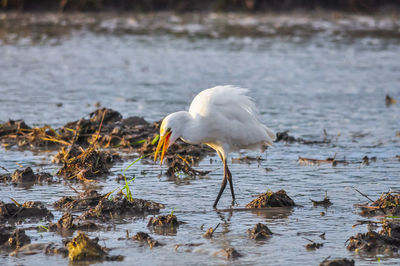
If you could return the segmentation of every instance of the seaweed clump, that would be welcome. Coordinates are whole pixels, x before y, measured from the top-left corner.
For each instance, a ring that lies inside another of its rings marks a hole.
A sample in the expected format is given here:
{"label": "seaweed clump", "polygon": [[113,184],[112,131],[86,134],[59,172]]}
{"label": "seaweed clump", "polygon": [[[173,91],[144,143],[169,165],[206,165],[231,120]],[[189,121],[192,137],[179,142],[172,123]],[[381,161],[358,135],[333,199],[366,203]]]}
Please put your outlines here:
{"label": "seaweed clump", "polygon": [[16,145],[22,148],[48,148],[57,146],[59,142],[64,142],[61,140],[57,141],[52,141],[59,139],[59,135],[54,129],[47,125],[37,128],[32,128],[27,125],[23,120],[9,120],[9,121],[0,125],[0,142],[6,147]]}
{"label": "seaweed clump", "polygon": [[349,238],[348,241],[347,249],[351,251],[362,251],[368,253],[397,253],[400,249],[400,223],[397,221],[389,221],[385,220],[382,224],[382,229],[380,232],[370,231],[366,233],[359,233],[356,235]]}
{"label": "seaweed clump", "polygon": [[108,172],[113,163],[119,158],[119,154],[112,154],[107,151],[101,151],[97,150],[94,146],[91,146],[86,149],[73,145],[67,151],[64,147],[56,157],[63,165],[58,171],[57,174],[58,175],[68,179],[76,178],[84,181],[95,178],[102,175],[110,173]]}
{"label": "seaweed clump", "polygon": [[32,201],[28,201],[22,204],[22,205],[16,202],[12,203],[5,203],[0,200],[0,222],[9,221],[22,221],[27,218],[31,219],[35,219],[44,218],[48,220],[53,218],[52,214],[42,203],[38,201],[34,202]]}
{"label": "seaweed clump", "polygon": [[246,205],[246,208],[257,208],[276,207],[282,207],[295,206],[295,202],[290,198],[284,190],[280,190],[276,192],[269,191],[261,195]]}
{"label": "seaweed clump", "polygon": [[371,205],[360,206],[361,210],[361,211],[360,215],[365,216],[369,216],[380,215],[382,214],[395,216],[400,214],[400,193],[398,192],[386,192],[388,193],[383,193],[380,197],[380,198],[370,204]]}

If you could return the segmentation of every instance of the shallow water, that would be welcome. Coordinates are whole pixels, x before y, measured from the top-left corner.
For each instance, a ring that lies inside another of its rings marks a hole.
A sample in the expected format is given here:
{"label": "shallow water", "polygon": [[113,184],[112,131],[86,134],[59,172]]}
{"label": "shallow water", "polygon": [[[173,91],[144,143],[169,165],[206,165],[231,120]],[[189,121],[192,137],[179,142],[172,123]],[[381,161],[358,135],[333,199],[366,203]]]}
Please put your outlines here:
{"label": "shallow water", "polygon": [[[250,164],[231,164],[237,200],[241,208],[257,195],[266,191],[284,189],[297,204],[304,206],[277,213],[229,212],[216,213],[211,207],[219,189],[223,169],[217,156],[200,161],[198,169],[212,171],[207,177],[192,179],[183,176],[177,181],[158,176],[166,169],[155,164],[139,163],[126,172],[137,177],[132,188],[135,197],[158,201],[166,205],[163,215],[173,211],[185,224],[180,226],[175,236],[151,235],[167,245],[151,249],[132,241],[116,240],[126,235],[126,229],[132,235],[139,231],[148,232],[146,219],[126,218],[124,223],[118,223],[111,230],[88,233],[100,238],[100,244],[112,249],[111,254],[126,256],[121,265],[154,265],[223,264],[316,265],[328,256],[354,258],[357,265],[377,264],[377,257],[347,252],[344,242],[351,236],[367,230],[364,226],[352,227],[360,218],[353,204],[367,201],[351,187],[357,188],[375,200],[382,192],[399,189],[400,163],[395,156],[400,154],[400,138],[395,135],[400,129],[400,104],[385,107],[385,94],[400,100],[400,42],[398,20],[349,16],[334,23],[320,18],[299,17],[237,18],[218,18],[218,24],[171,16],[168,23],[154,23],[146,28],[142,19],[135,24],[128,18],[93,18],[80,15],[76,23],[63,24],[62,33],[54,34],[54,24],[33,22],[27,26],[24,19],[16,19],[0,39],[0,122],[21,118],[31,125],[49,124],[56,127],[80,118],[95,110],[94,103],[119,111],[124,117],[139,115],[150,121],[159,120],[168,113],[188,108],[193,97],[203,89],[221,84],[233,84],[248,88],[260,111],[260,120],[277,132],[287,130],[294,136],[312,140],[323,138],[323,128],[335,140],[331,144],[311,145],[277,143],[262,156],[267,160]],[[27,188],[0,185],[0,199],[7,202],[12,198],[18,201],[41,200],[54,212],[56,221],[63,213],[55,211],[50,205],[62,195],[75,195],[65,183],[46,186],[38,185]],[[50,164],[53,153],[35,153],[13,149],[0,149],[0,165],[12,171],[20,167],[15,163],[54,172],[58,166]],[[67,263],[67,259],[57,256],[38,255],[21,257],[10,257],[1,255],[0,263],[19,264]],[[260,222],[265,223],[276,235],[264,242],[256,242],[247,238],[246,230]],[[350,161],[348,165],[300,166],[297,161],[299,156],[322,159],[333,156]],[[121,185],[115,181],[116,175],[133,160],[128,159],[112,168],[113,174],[98,182],[98,189],[106,193]],[[51,232],[39,233],[35,230],[27,230],[33,242],[61,242],[61,237]],[[214,253],[225,247],[234,247],[244,256],[232,263]],[[312,207],[310,199],[323,199],[326,190],[333,203],[328,209]],[[211,240],[203,239],[201,227],[207,228],[222,223]],[[325,244],[316,251],[306,251],[304,245],[310,243],[304,237]],[[400,258],[381,255],[380,265],[400,264]],[[220,209],[230,205],[230,192],[226,190],[219,204]],[[186,253],[184,246],[175,251],[175,244],[203,243]],[[378,158],[368,166],[361,165],[364,155]],[[257,153],[249,152],[241,155],[257,156]],[[325,231],[326,241],[318,238]],[[232,21],[241,22],[230,27]]]}

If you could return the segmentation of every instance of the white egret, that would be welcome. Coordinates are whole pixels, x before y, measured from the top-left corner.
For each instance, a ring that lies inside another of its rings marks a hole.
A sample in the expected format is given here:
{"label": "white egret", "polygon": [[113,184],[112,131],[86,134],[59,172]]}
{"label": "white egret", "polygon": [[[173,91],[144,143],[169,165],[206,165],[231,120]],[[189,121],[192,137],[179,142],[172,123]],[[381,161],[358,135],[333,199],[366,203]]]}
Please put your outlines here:
{"label": "white egret", "polygon": [[249,90],[229,85],[225,86],[219,86],[202,91],[195,97],[190,106],[189,111],[181,111],[170,114],[163,119],[160,129],[160,137],[154,159],[156,162],[159,151],[163,145],[160,159],[162,164],[166,150],[172,144],[179,138],[190,144],[205,144],[216,150],[224,165],[224,175],[220,190],[213,206],[215,208],[225,188],[228,180],[229,181],[232,197],[232,204],[235,204],[235,198],[231,173],[227,164],[227,159],[230,152],[242,149],[264,149],[267,144],[269,147],[276,138],[274,133],[257,119],[257,111],[253,99],[245,94]]}

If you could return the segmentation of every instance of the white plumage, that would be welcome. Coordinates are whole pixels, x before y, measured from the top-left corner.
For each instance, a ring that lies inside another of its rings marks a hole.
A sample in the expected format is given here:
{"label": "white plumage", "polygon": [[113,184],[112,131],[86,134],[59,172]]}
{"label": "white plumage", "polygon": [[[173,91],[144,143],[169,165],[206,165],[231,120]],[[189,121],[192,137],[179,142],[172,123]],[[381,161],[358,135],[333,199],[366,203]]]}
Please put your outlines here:
{"label": "white plumage", "polygon": [[227,159],[229,152],[241,149],[253,149],[258,148],[262,149],[267,145],[271,145],[276,136],[269,128],[259,122],[257,116],[258,112],[253,100],[245,94],[249,90],[233,86],[228,85],[226,86],[219,86],[205,90],[199,93],[193,100],[188,111],[181,111],[170,114],[163,121],[160,128],[160,139],[155,156],[155,161],[162,145],[164,144],[161,156],[161,163],[168,147],[180,137],[186,142],[193,144],[206,144],[215,149],[222,160],[224,164],[224,177],[219,194],[214,204],[215,208],[224,189],[229,180],[233,201],[235,200],[232,180],[230,172],[227,166]]}

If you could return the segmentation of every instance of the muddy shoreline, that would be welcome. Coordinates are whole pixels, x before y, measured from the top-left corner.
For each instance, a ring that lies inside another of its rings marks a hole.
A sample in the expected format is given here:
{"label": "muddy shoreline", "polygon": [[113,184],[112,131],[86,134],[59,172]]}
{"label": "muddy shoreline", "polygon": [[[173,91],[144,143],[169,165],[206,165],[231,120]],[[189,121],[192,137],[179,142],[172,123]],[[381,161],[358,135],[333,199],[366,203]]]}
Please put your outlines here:
{"label": "muddy shoreline", "polygon": [[320,9],[353,12],[377,12],[394,8],[399,8],[400,4],[396,0],[380,1],[346,0],[338,1],[297,1],[293,0],[285,1],[257,0],[236,1],[232,0],[206,1],[189,1],[185,0],[163,1],[131,1],[127,0],[123,1],[99,0],[89,1],[67,1],[63,0],[55,1],[42,0],[33,2],[27,1],[9,0],[3,2],[0,6],[0,10],[17,10],[21,12],[44,11],[59,11],[64,12],[79,11],[83,12],[104,11],[131,11],[140,12],[169,11],[182,12],[217,11],[221,12],[226,11],[256,12],[271,11],[284,11],[300,9],[305,10],[316,10]]}
{"label": "muddy shoreline", "polygon": [[[94,184],[103,181],[99,178],[110,174],[109,169],[115,160],[121,160],[116,150],[124,153],[133,152],[147,156],[154,153],[159,123],[150,123],[139,117],[131,117],[124,119],[120,113],[112,109],[102,108],[92,112],[89,116],[66,124],[58,129],[54,129],[46,125],[42,127],[30,127],[22,120],[15,121],[11,120],[0,125],[0,141],[7,150],[16,146],[20,150],[33,150],[42,154],[52,150],[59,150],[51,162],[62,165],[53,178],[52,174],[40,172],[36,173],[30,168],[0,175],[4,184],[19,185],[50,183],[62,177],[68,183],[74,180],[85,184],[86,189],[80,192],[74,189],[77,195],[73,197],[64,196],[52,204],[55,209],[64,213],[58,222],[49,210],[39,201],[29,201],[20,203],[11,198],[11,203],[0,202],[0,220],[6,224],[0,228],[0,249],[6,254],[23,256],[30,253],[59,254],[73,261],[124,261],[124,255],[109,255],[109,250],[98,244],[99,239],[90,239],[85,232],[96,232],[111,228],[116,220],[123,224],[125,218],[140,217],[148,220],[147,226],[150,234],[176,236],[180,225],[187,224],[172,213],[156,216],[165,206],[161,203],[132,197],[125,175],[120,179],[125,180],[126,186],[102,195],[90,187]],[[382,224],[382,231],[376,232],[371,230],[367,233],[360,233],[348,239],[347,250],[371,254],[379,252],[395,256],[400,248],[400,223],[397,219],[400,207],[400,193],[393,192],[384,194],[370,205],[359,205],[362,216],[370,216],[385,215],[379,222],[365,221],[358,224]],[[165,174],[170,179],[178,178],[182,172],[187,176],[206,176],[209,172],[196,171],[193,166],[214,151],[205,147],[189,145],[177,142],[165,157],[169,168]],[[254,199],[243,208],[236,208],[217,210],[217,213],[244,211],[263,213],[276,208],[280,209],[305,208],[292,200],[283,189],[276,192],[268,191]],[[26,235],[22,225],[27,222],[31,223],[40,220],[49,222],[38,226],[39,231],[55,232],[63,238],[63,243],[48,243],[40,245],[32,242],[31,238]],[[292,144],[325,146],[331,144],[332,139],[324,130],[324,140],[307,140],[290,136],[287,131],[276,133],[279,137],[275,142],[285,142],[286,146]],[[256,242],[278,237],[265,224],[259,223],[247,231],[248,237]],[[139,230],[131,239],[128,234],[125,240],[132,240],[156,249],[166,244]],[[218,256],[229,261],[241,258],[243,255],[233,247],[228,247],[217,252]],[[332,204],[326,193],[324,200],[311,200],[313,208],[324,207],[326,211]],[[325,244],[303,237],[311,243],[304,245],[307,251],[315,251],[324,247]],[[342,258],[331,261],[324,259],[320,265],[336,265],[334,261],[341,261],[342,265],[354,265],[354,261]],[[216,239],[215,232],[221,224],[209,228],[201,237],[207,239]],[[251,159],[244,157],[247,164],[260,163],[260,159]],[[317,163],[333,162],[333,160],[321,160]],[[305,158],[299,158],[299,164],[304,164]],[[306,158],[314,164],[318,160]],[[363,196],[371,200],[368,196],[357,190]],[[326,240],[323,232],[321,239]],[[326,216],[323,211],[320,216]],[[9,230],[15,230],[10,235]],[[176,245],[176,250],[182,245]],[[240,158],[236,162],[242,163]]]}

